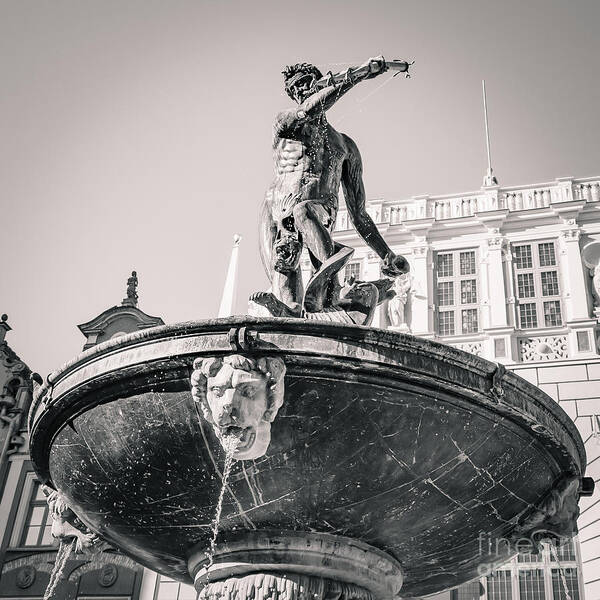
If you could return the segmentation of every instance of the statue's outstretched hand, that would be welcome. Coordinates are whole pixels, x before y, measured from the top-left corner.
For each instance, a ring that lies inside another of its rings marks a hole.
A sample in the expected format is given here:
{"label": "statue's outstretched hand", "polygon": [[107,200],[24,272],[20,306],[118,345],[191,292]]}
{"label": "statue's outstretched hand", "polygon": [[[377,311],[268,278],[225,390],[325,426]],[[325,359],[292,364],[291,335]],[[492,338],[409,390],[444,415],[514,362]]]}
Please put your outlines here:
{"label": "statue's outstretched hand", "polygon": [[410,271],[410,266],[406,258],[401,255],[397,255],[391,252],[384,258],[381,271],[383,275],[394,278]]}
{"label": "statue's outstretched hand", "polygon": [[383,56],[376,57],[372,57],[362,65],[369,68],[369,73],[366,78],[371,78],[383,73],[388,70],[388,67]]}

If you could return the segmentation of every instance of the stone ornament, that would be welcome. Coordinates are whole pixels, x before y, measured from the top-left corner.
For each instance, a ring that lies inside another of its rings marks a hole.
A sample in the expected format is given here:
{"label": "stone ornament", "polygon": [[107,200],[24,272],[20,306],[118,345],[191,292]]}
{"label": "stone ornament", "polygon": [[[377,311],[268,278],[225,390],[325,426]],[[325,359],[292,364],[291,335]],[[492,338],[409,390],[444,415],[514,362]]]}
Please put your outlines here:
{"label": "stone ornament", "polygon": [[579,515],[579,509],[578,502],[580,494],[581,478],[577,477],[563,478],[534,510],[515,530],[510,539],[517,545],[526,538],[535,549],[540,549],[540,543],[546,541],[557,541],[561,543],[567,539],[571,539],[577,532],[577,519]]}
{"label": "stone ornament", "polygon": [[592,278],[592,294],[595,308],[595,312],[600,312],[600,241],[593,240],[595,241],[588,242],[582,249],[582,258],[585,265],[589,270],[590,275]]}
{"label": "stone ornament", "polygon": [[258,573],[239,577],[233,577],[223,581],[212,582],[203,587],[198,596],[198,600],[245,600],[252,598],[275,600],[375,600],[374,595],[369,591],[354,584],[306,575],[295,574]]}
{"label": "stone ornament", "polygon": [[284,379],[286,368],[282,359],[275,357],[252,357],[240,355],[233,355],[224,357],[203,358],[196,359],[191,379],[193,399],[200,405],[203,416],[212,426],[216,436],[222,445],[226,436],[235,435],[240,441],[233,457],[238,460],[256,459],[264,455],[268,448],[271,437],[271,424],[275,418],[284,398]]}
{"label": "stone ornament", "polygon": [[568,229],[570,230],[565,230],[560,232],[561,237],[567,241],[578,241],[581,233],[579,229]]}
{"label": "stone ornament", "polygon": [[483,352],[483,346],[481,342],[463,342],[459,343],[455,343],[451,345],[458,349],[463,351],[468,352],[477,356],[482,356]]}
{"label": "stone ornament", "polygon": [[395,295],[388,303],[387,311],[391,326],[405,331],[409,331],[409,327],[407,323],[406,312],[407,303],[409,302],[409,295],[413,292],[412,287],[413,279],[411,273],[406,273],[396,278],[393,287]]}
{"label": "stone ornament", "polygon": [[519,338],[519,344],[521,359],[524,362],[561,359],[568,358],[568,343],[567,336],[544,336],[546,337],[524,338]]}
{"label": "stone ornament", "polygon": [[108,546],[81,521],[69,506],[60,492],[47,486],[42,486],[43,491],[47,497],[47,501],[52,522],[51,534],[57,541],[69,544],[75,541],[75,551],[92,553],[101,551]]}
{"label": "stone ornament", "polygon": [[116,581],[118,577],[118,570],[115,565],[108,563],[104,564],[98,573],[97,578],[98,583],[103,587],[109,587],[113,585]]}
{"label": "stone ornament", "polygon": [[35,581],[36,575],[36,570],[33,566],[29,565],[25,565],[18,570],[16,577],[16,585],[22,589],[26,589],[32,586]]}
{"label": "stone ornament", "polygon": [[137,271],[132,271],[131,275],[127,281],[126,298],[122,302],[122,306],[129,306],[136,307],[138,303],[138,295],[137,291],[138,283]]}

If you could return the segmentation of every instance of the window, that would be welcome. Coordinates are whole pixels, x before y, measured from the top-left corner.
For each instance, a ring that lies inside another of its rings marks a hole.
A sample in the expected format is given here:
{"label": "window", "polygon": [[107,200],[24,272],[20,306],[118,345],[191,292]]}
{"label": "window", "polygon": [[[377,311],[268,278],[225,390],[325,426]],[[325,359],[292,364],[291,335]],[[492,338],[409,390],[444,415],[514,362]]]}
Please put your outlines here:
{"label": "window", "polygon": [[545,600],[544,571],[541,569],[534,569],[530,570],[519,570],[519,586],[520,600]]}
{"label": "window", "polygon": [[516,283],[518,320],[521,329],[533,329],[541,327],[556,327],[562,325],[562,311],[560,295],[561,294],[554,242],[535,242],[528,244],[513,245],[513,263]]}
{"label": "window", "polygon": [[443,336],[455,335],[454,320],[454,311],[445,311],[439,313],[438,320],[439,329],[438,333]]}
{"label": "window", "polygon": [[498,571],[487,577],[487,600],[512,600],[512,595],[511,572],[507,570]]}
{"label": "window", "polygon": [[197,595],[193,586],[182,584],[170,578],[160,574],[156,584],[154,600],[196,600]]}
{"label": "window", "polygon": [[438,306],[450,306],[454,305],[453,282],[440,282],[438,285]]}
{"label": "window", "polygon": [[520,273],[517,275],[518,291],[519,298],[530,298],[535,296],[534,281],[533,273]]}
{"label": "window", "polygon": [[556,262],[554,250],[554,245],[551,241],[546,243],[540,243],[538,247],[539,251],[540,266],[544,267],[547,266],[555,266]]}
{"label": "window", "polygon": [[476,250],[460,250],[449,252],[437,252],[435,266],[437,314],[437,333],[441,336],[448,336],[460,334],[471,334],[479,331],[479,325],[477,259]]}
{"label": "window", "polygon": [[361,262],[351,262],[346,265],[344,272],[344,283],[347,283],[353,276],[355,280],[360,280],[361,266]]}
{"label": "window", "polygon": [[520,552],[517,556],[517,561],[520,563],[538,562],[542,562],[543,559],[541,551],[539,552],[541,553],[535,554],[528,552]]}
{"label": "window", "polygon": [[[560,546],[556,545],[556,553],[560,562],[567,561],[576,561],[576,557],[574,544],[572,540],[568,540]],[[555,561],[554,554],[551,550],[550,552],[550,557],[552,561]]]}
{"label": "window", "polygon": [[569,600],[565,590],[565,582],[571,600],[580,600],[579,585],[576,568],[563,568],[564,582],[559,569],[552,569],[552,584],[553,600]]}
{"label": "window", "polygon": [[517,269],[532,268],[533,264],[532,265],[531,245],[523,245],[521,246],[516,246],[514,249],[514,255],[515,265]]}
{"label": "window", "polygon": [[464,584],[458,588],[452,591],[452,600],[479,600],[483,594],[483,590],[481,589],[481,585],[479,581],[475,581]]}
{"label": "window", "polygon": [[52,520],[49,514],[49,510],[45,495],[42,490],[39,482],[35,481],[32,488],[22,534],[19,546],[45,546],[52,545],[53,538],[51,534]]}

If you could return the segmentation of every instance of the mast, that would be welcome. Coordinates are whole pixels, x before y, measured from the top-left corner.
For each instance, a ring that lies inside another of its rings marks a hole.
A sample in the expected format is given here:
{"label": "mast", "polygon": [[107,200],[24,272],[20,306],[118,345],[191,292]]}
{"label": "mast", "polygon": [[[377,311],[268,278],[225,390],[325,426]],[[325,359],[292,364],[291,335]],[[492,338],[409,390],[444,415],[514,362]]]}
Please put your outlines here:
{"label": "mast", "polygon": [[491,164],[491,160],[490,141],[488,119],[487,102],[486,93],[485,80],[482,80],[483,105],[484,111],[485,133],[486,138],[487,160],[488,167],[487,168],[487,172],[483,180],[483,186],[492,186],[499,184],[496,178],[493,174],[493,170]]}

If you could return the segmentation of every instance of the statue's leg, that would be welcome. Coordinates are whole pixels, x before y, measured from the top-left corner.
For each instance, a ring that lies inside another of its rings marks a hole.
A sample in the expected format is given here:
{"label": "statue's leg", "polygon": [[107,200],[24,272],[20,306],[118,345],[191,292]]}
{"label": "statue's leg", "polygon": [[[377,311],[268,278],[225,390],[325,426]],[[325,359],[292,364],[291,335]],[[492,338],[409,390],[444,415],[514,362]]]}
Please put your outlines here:
{"label": "statue's leg", "polygon": [[280,273],[274,269],[274,248],[278,235],[278,226],[272,216],[272,202],[268,193],[261,208],[259,231],[259,243],[261,259],[271,285],[272,292],[258,292],[251,295],[250,300],[265,307],[274,316],[300,316],[301,310],[299,301],[302,297],[302,282],[300,269],[287,273]]}
{"label": "statue's leg", "polygon": [[281,317],[301,317],[301,307],[300,303],[296,301],[296,297],[301,297],[301,280],[300,269],[296,272],[286,273],[279,273],[274,270],[272,284],[273,293],[269,292],[258,292],[251,294],[249,300],[266,308],[272,316]]}
{"label": "statue's leg", "polygon": [[301,311],[300,306],[300,302],[303,292],[301,270],[297,269],[296,271],[285,273],[275,273],[273,282],[277,282],[277,288],[279,292],[278,298],[288,306],[295,314],[299,315]]}
{"label": "statue's leg", "polygon": [[330,231],[323,222],[323,214],[326,210],[322,203],[309,200],[298,203],[294,208],[293,212],[295,225],[302,235],[303,240],[309,250],[316,259],[322,263],[334,254],[334,243]]}
{"label": "statue's leg", "polygon": [[[316,270],[335,253],[334,243],[330,231],[324,222],[328,217],[327,209],[321,203],[309,200],[301,202],[295,206],[293,211],[295,226],[301,234],[303,241],[308,249],[311,260]],[[320,311],[327,302],[327,297],[331,295],[331,289],[330,282],[324,282],[320,290],[313,289],[311,307],[309,310]]]}

